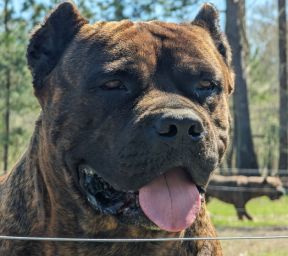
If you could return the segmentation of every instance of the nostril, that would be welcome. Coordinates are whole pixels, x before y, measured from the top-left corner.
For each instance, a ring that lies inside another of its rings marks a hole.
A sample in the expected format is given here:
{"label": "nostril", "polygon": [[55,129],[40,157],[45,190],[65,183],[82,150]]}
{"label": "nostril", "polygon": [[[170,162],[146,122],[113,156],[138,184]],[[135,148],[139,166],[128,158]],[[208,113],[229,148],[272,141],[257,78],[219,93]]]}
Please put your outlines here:
{"label": "nostril", "polygon": [[166,128],[169,128],[164,130],[166,131],[160,131],[157,133],[161,136],[168,137],[172,137],[176,136],[177,132],[177,128],[176,125],[172,125],[174,124],[170,125]]}
{"label": "nostril", "polygon": [[197,124],[190,126],[189,131],[188,129],[188,133],[192,138],[192,139],[196,140],[200,140],[204,135],[204,131],[202,125],[195,125]]}

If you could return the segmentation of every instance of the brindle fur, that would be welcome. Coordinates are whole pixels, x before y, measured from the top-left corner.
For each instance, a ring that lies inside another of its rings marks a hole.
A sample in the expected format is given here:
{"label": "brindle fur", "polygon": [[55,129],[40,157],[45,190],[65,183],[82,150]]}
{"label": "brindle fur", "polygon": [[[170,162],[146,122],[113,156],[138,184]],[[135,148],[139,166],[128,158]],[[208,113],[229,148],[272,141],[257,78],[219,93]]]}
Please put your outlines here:
{"label": "brindle fur", "polygon": [[[221,161],[227,146],[229,126],[228,96],[233,91],[233,75],[230,65],[231,59],[229,47],[223,34],[219,31],[218,14],[214,7],[209,4],[205,4],[192,24],[175,24],[156,21],[134,23],[129,21],[113,22],[101,22],[91,25],[80,15],[73,4],[66,2],[57,7],[42,25],[38,27],[32,35],[27,54],[28,63],[32,73],[35,92],[42,109],[29,148],[11,172],[0,180],[0,235],[63,237],[118,238],[125,237],[173,237],[186,236],[199,237],[216,236],[204,204],[196,220],[190,228],[180,233],[170,233],[162,231],[153,231],[138,225],[126,225],[118,221],[117,217],[98,214],[88,203],[79,189],[76,167],[83,159],[89,160],[97,171],[114,187],[126,190],[138,188],[153,177],[155,171],[161,167],[168,168],[182,164],[194,166],[191,175],[197,184],[206,185],[212,171]],[[101,256],[118,255],[206,255],[222,255],[220,243],[216,241],[149,243],[117,243],[113,244],[9,241],[0,240],[0,255],[79,255],[97,255]],[[169,111],[169,107],[177,109],[188,109],[195,112],[200,117],[207,132],[205,139],[196,145],[184,143],[180,148],[159,144],[159,148],[152,147],[154,141],[146,133],[152,118],[162,111]],[[188,69],[198,74],[200,66],[221,79],[221,91],[207,100],[196,98],[190,92],[189,85],[182,86],[183,81],[174,82],[169,77],[172,71],[170,67],[179,63],[177,69],[180,73]],[[119,94],[95,91],[96,85],[100,83],[97,79],[102,73],[126,69],[134,75],[129,96],[123,100]],[[146,169],[144,173],[134,173]]]}
{"label": "brindle fur", "polygon": [[[279,199],[284,193],[284,189],[281,181],[279,177],[261,177],[253,176],[249,177],[245,176],[229,176],[227,177],[219,175],[214,175],[211,180],[208,187],[206,193],[206,200],[210,197],[214,197],[218,199],[227,203],[233,204],[236,210],[238,218],[241,220],[245,217],[250,220],[254,218],[247,212],[246,207],[247,202],[252,199],[263,196],[268,196],[272,200]],[[233,189],[235,188],[236,190],[229,190],[229,187]],[[247,187],[247,190],[242,191]],[[241,190],[237,190],[237,186],[239,189]],[[216,187],[219,186],[219,189]],[[228,190],[224,189],[228,188]]]}

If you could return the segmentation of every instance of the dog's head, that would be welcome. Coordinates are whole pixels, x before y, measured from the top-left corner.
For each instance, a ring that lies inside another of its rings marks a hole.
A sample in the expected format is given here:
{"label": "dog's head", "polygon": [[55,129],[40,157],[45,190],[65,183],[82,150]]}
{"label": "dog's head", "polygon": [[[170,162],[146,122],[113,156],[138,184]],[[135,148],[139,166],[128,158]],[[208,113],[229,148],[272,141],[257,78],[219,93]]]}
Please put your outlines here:
{"label": "dog's head", "polygon": [[279,177],[275,177],[269,176],[264,178],[261,184],[261,188],[262,188],[264,193],[263,194],[268,196],[270,199],[271,200],[276,200],[281,198],[286,193],[284,188],[282,182]]}
{"label": "dog's head", "polygon": [[42,122],[46,132],[46,141],[67,168],[81,195],[98,213],[114,215],[121,219],[125,219],[132,223],[150,223],[143,213],[161,228],[170,231],[182,230],[192,223],[196,216],[200,206],[200,191],[205,188],[211,173],[219,164],[227,147],[229,124],[228,96],[233,91],[233,73],[230,66],[231,59],[230,50],[224,35],[219,31],[218,14],[213,5],[205,4],[193,22],[188,24],[178,24],[155,21],[145,22],[99,22],[90,26],[71,3],[63,3],[56,8],[32,35],[27,54],[28,62],[33,76],[35,92],[42,107]]}

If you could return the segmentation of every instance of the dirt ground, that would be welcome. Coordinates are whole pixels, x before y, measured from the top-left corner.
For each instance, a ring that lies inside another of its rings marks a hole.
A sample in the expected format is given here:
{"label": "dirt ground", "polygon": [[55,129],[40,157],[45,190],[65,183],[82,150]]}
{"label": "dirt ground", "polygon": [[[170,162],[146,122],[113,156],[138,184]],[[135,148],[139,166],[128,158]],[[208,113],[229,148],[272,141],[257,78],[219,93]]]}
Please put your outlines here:
{"label": "dirt ground", "polygon": [[[274,239],[272,240],[237,240],[221,241],[225,256],[288,256],[288,239]],[[218,229],[218,236],[230,236],[269,236],[267,235],[281,236],[288,235],[288,227],[283,228],[244,228],[232,228]]]}

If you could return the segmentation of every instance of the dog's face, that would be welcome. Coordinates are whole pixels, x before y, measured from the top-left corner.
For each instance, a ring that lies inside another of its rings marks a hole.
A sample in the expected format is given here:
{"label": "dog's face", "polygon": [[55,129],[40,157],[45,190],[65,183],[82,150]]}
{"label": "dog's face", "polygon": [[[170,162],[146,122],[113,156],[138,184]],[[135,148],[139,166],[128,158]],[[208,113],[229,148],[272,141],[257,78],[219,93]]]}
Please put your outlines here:
{"label": "dog's face", "polygon": [[[47,141],[68,168],[80,193],[98,213],[114,215],[131,223],[142,223],[149,225],[153,222],[163,229],[174,231],[182,230],[192,223],[196,216],[200,206],[199,190],[204,189],[211,173],[219,164],[226,149],[228,141],[229,119],[227,99],[233,88],[233,79],[230,64],[230,55],[229,48],[224,37],[219,30],[217,11],[210,5],[205,5],[192,24],[176,24],[153,21],[149,22],[100,22],[90,26],[70,3],[63,3],[47,19],[45,24],[33,34],[28,50],[28,60],[34,79],[35,91],[43,110],[42,117],[47,134]],[[164,216],[166,211],[174,218]],[[143,211],[150,221],[144,216]]]}

